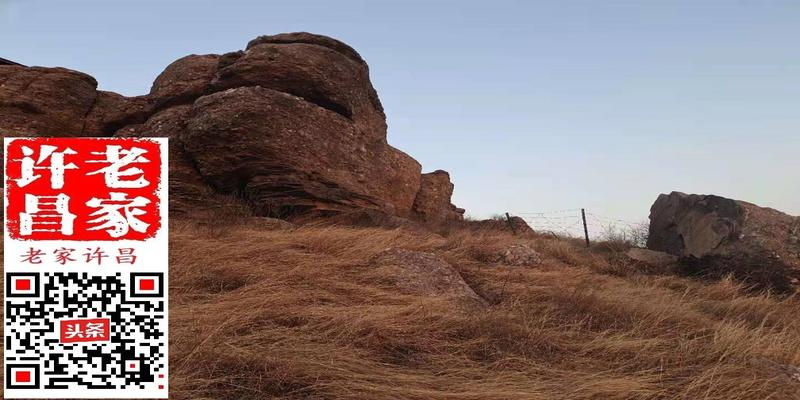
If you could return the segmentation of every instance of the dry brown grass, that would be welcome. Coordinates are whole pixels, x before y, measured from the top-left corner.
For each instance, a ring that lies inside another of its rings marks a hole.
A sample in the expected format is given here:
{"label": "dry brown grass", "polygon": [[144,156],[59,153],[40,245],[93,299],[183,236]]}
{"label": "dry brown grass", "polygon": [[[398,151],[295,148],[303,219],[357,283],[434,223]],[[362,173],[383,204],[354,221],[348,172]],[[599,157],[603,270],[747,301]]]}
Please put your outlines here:
{"label": "dry brown grass", "polygon": [[[243,223],[209,228],[180,220],[171,225],[171,398],[180,399],[545,399],[800,399],[800,383],[768,365],[800,366],[800,300],[749,294],[730,279],[712,283],[636,270],[607,250],[582,248],[580,244],[548,238],[518,238],[507,233],[453,228],[442,235],[417,230],[312,226],[270,231]],[[403,294],[369,269],[368,258],[389,247],[434,252],[450,262],[487,304],[483,306],[444,299]],[[508,267],[487,263],[492,253],[514,243],[526,243],[544,254],[545,264],[536,268]]]}

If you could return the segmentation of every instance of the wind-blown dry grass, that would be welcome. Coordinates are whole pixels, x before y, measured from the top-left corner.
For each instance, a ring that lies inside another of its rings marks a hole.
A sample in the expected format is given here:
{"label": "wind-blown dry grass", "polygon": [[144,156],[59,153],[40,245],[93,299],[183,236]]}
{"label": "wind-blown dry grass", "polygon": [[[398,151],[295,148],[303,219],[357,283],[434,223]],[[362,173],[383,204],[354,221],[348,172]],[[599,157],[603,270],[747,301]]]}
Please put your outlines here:
{"label": "wind-blown dry grass", "polygon": [[[584,249],[575,243],[542,237],[519,238],[507,233],[450,228],[445,235],[402,229],[358,228],[311,226],[272,230],[245,223],[213,227],[178,221],[171,225],[171,397],[175,399],[649,399],[800,399],[800,380],[791,374],[800,362],[800,301],[795,297],[784,298],[750,293],[727,278],[714,283],[636,270],[605,249]],[[388,247],[436,253],[448,261],[486,302],[479,304],[403,293],[372,271],[368,259]],[[545,263],[536,267],[509,267],[487,262],[491,254],[516,243],[527,244],[543,254]]]}

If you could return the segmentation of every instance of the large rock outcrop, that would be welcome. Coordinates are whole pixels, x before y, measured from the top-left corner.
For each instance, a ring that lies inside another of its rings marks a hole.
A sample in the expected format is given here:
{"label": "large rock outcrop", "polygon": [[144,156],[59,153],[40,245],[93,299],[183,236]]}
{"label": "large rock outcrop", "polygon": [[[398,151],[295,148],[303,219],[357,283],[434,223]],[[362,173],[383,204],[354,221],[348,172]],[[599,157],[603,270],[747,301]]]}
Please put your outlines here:
{"label": "large rock outcrop", "polygon": [[728,263],[735,263],[736,258],[746,260],[752,265],[754,259],[769,258],[772,264],[776,259],[782,264],[796,271],[800,270],[800,217],[791,216],[770,208],[763,208],[750,203],[712,195],[701,195],[673,192],[660,195],[651,207],[649,235],[647,245],[649,249],[666,252],[677,256],[698,259],[711,256],[720,257]]}
{"label": "large rock outcrop", "polygon": [[170,138],[170,192],[172,213],[187,215],[214,208],[229,200],[239,202],[261,215],[282,216],[298,213],[333,213],[363,209],[426,221],[460,219],[463,212],[451,204],[452,184],[444,171],[421,175],[421,167],[413,158],[387,144],[385,114],[370,80],[368,66],[353,48],[332,38],[305,32],[256,37],[245,50],[219,55],[190,55],[174,61],[157,77],[148,95],[129,97],[97,90],[97,81],[85,74],[60,68],[0,66],[0,133],[4,136],[153,136]]}

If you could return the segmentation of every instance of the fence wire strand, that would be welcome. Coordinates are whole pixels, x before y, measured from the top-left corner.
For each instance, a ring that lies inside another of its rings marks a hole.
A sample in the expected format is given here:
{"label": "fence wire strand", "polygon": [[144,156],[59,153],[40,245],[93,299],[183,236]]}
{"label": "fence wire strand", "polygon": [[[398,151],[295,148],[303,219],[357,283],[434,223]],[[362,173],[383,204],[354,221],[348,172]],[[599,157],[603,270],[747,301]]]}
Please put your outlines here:
{"label": "fence wire strand", "polygon": [[[580,207],[560,210],[548,211],[530,211],[511,213],[523,219],[536,232],[551,234],[561,237],[569,237],[580,238],[584,237],[583,221]],[[636,221],[612,217],[586,211],[586,223],[590,240],[624,240],[638,243],[646,239],[647,221]]]}

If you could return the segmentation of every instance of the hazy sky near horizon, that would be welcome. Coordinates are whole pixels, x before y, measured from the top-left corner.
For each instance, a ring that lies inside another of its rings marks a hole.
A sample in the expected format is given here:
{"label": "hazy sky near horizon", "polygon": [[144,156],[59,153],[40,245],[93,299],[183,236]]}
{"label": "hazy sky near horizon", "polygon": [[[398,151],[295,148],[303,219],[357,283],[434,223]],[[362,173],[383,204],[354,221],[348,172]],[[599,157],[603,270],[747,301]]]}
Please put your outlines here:
{"label": "hazy sky near horizon", "polygon": [[424,171],[446,169],[455,183],[454,202],[478,218],[506,211],[517,213],[584,207],[597,214],[629,220],[645,220],[654,198],[661,192],[711,193],[741,199],[800,216],[800,1],[366,1],[216,1],[0,0],[0,56],[28,65],[61,66],[83,71],[97,78],[100,88],[132,96],[147,93],[153,80],[171,61],[188,54],[222,53],[241,49],[257,35],[304,30],[332,36],[352,45],[370,65],[371,77],[387,112],[390,143],[421,161]]}

